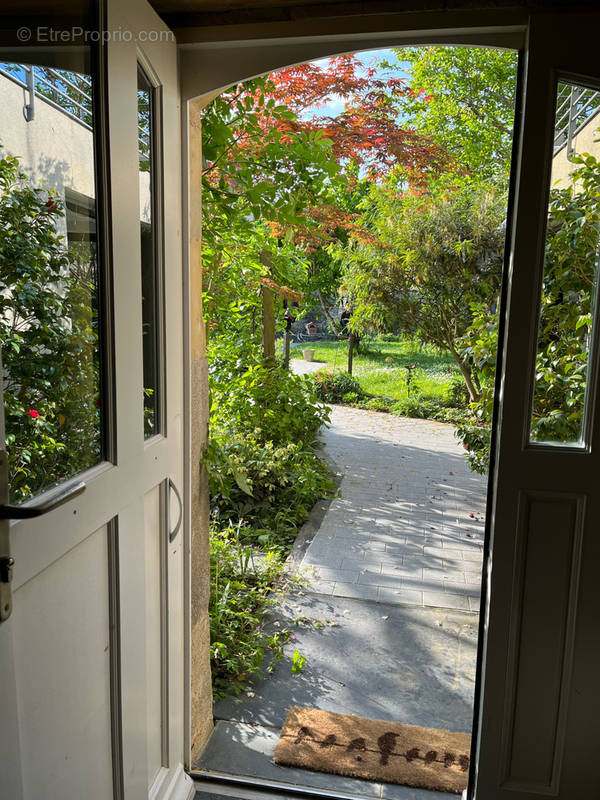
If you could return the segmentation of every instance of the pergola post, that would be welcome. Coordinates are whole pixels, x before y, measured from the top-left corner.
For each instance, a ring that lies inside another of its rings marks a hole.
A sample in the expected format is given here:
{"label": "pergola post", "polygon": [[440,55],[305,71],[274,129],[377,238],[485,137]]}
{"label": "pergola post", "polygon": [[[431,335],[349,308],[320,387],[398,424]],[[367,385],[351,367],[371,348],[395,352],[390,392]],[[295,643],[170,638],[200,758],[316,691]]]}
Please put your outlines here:
{"label": "pergola post", "polygon": [[274,295],[273,291],[270,287],[261,284],[262,308],[262,326],[263,330],[262,339],[262,345],[263,359],[266,365],[270,366],[274,365],[275,359],[275,326]]}

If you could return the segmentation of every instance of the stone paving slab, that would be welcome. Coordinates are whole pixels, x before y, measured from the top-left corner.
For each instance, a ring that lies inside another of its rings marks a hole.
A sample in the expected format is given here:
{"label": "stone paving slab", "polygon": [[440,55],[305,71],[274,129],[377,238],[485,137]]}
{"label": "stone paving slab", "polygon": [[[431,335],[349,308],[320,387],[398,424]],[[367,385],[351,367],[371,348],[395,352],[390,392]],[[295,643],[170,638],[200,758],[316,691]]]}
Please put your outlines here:
{"label": "stone paving slab", "polygon": [[322,434],[326,452],[343,476],[340,496],[332,501],[301,563],[302,568],[311,570],[309,584],[311,591],[333,596],[478,611],[482,568],[486,480],[468,469],[462,448],[455,439],[452,426],[427,420],[408,419],[357,409],[333,406],[331,426]]}
{"label": "stone paving slab", "polygon": [[[287,645],[285,658],[263,679],[251,679],[246,693],[225,698],[215,704],[214,714],[217,719],[281,728],[290,707],[294,705],[315,707],[334,712],[460,731],[470,731],[476,663],[478,615],[465,610],[394,603],[386,604],[319,594],[288,595],[272,612],[271,631],[288,628],[296,638]],[[289,658],[296,648],[308,660],[302,672],[294,676],[291,672]]]}

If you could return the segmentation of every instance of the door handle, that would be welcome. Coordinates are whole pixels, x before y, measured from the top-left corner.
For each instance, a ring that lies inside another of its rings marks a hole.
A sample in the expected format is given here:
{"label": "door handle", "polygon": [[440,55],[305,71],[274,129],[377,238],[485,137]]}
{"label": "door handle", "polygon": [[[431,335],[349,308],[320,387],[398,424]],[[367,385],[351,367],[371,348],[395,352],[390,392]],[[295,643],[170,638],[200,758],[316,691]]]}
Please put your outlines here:
{"label": "door handle", "polygon": [[25,506],[4,504],[0,506],[0,519],[9,520],[29,519],[41,516],[51,511],[83,493],[86,488],[85,482],[81,481],[63,488],[48,499],[40,503]]}
{"label": "door handle", "polygon": [[179,492],[175,484],[171,478],[169,478],[168,483],[169,491],[173,491],[177,499],[179,507],[179,514],[177,522],[174,529],[171,532],[170,527],[170,513],[169,516],[169,542],[171,543],[176,537],[179,531],[182,522],[183,512],[183,506],[181,497]]}

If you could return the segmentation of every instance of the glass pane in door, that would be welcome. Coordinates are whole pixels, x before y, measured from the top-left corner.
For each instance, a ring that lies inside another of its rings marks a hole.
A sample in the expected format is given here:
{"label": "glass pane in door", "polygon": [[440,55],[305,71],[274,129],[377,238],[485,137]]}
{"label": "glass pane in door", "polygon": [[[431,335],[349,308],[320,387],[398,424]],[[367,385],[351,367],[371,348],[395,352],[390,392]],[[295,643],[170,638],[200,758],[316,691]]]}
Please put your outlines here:
{"label": "glass pane in door", "polygon": [[534,393],[530,427],[530,442],[558,445],[584,446],[586,435],[586,409],[589,394],[590,364],[596,302],[600,243],[600,92],[574,83],[558,82],[553,157],[545,245],[545,254],[539,322]]}
{"label": "glass pane in door", "polygon": [[161,431],[160,408],[160,346],[160,309],[159,294],[161,283],[159,279],[159,261],[156,210],[156,91],[142,67],[138,65],[138,134],[141,258],[143,370],[144,390],[144,437],[148,438]]}
{"label": "glass pane in door", "polygon": [[27,50],[28,63],[14,61],[14,52],[0,51],[0,298],[0,338],[3,366],[2,374],[12,502],[23,501],[99,463],[103,456],[102,426],[100,289],[99,284],[94,133],[94,88],[88,48],[76,48],[66,56],[47,48],[39,53]]}

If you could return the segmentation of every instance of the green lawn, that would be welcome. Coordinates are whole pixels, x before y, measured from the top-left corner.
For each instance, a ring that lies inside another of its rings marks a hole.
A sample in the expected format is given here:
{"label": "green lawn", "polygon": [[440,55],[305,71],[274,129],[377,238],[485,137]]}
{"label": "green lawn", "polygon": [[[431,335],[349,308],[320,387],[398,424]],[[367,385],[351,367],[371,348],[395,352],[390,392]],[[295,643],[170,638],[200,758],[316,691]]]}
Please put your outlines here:
{"label": "green lawn", "polygon": [[[412,340],[393,342],[382,341],[378,339],[368,339],[361,343],[362,352],[354,355],[353,375],[358,378],[363,389],[367,394],[395,399],[402,399],[407,397],[406,382],[407,371],[403,369],[404,365],[418,365],[413,375],[413,388],[416,384],[420,392],[437,398],[445,395],[452,381],[459,373],[454,361],[449,355],[440,353],[429,347],[423,346]],[[314,361],[323,362],[323,371],[345,371],[347,366],[347,357],[348,345],[346,341],[314,342],[309,345],[295,346],[292,350],[292,357],[301,358],[302,347],[312,347],[315,351]]]}

